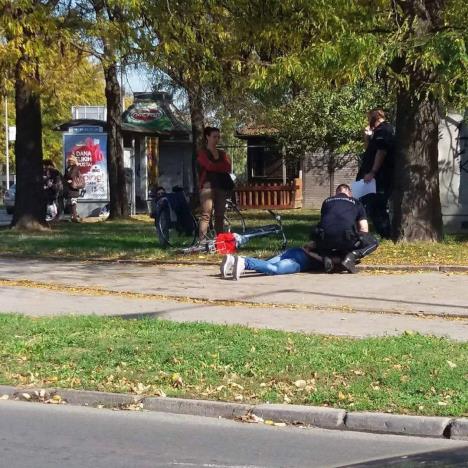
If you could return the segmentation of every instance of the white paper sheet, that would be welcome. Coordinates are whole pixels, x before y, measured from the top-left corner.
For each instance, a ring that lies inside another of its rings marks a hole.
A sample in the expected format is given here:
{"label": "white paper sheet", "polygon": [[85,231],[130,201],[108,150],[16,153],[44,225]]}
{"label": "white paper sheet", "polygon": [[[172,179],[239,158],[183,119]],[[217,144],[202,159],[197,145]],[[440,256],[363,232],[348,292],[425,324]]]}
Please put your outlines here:
{"label": "white paper sheet", "polygon": [[370,181],[370,182],[366,183],[363,179],[356,181],[352,183],[352,193],[353,197],[358,199],[368,194],[372,193],[376,193],[376,183],[375,178]]}

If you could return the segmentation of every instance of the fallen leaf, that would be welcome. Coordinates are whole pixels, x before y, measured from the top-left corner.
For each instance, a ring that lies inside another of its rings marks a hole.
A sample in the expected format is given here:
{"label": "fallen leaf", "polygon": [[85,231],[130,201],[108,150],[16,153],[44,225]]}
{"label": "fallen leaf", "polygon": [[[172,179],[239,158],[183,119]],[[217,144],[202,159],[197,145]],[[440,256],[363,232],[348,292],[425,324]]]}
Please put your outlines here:
{"label": "fallen leaf", "polygon": [[244,390],[244,387],[243,386],[238,384],[234,382],[230,382],[229,385],[232,387],[242,390]]}
{"label": "fallen leaf", "polygon": [[305,388],[307,384],[308,383],[304,380],[298,380],[294,382],[294,384],[296,387],[302,389],[300,388]]}
{"label": "fallen leaf", "polygon": [[58,404],[62,403],[62,397],[60,395],[56,394],[55,394],[47,401],[53,404]]}
{"label": "fallen leaf", "polygon": [[137,403],[132,403],[119,405],[119,409],[129,411],[141,411],[143,408],[143,403],[139,402],[135,402]]}
{"label": "fallen leaf", "polygon": [[183,382],[182,378],[179,374],[175,373],[174,373],[171,378],[173,388],[180,388],[183,386]]}
{"label": "fallen leaf", "polygon": [[262,423],[264,422],[263,418],[260,417],[254,414],[250,411],[249,411],[244,415],[243,415],[238,418],[235,418],[243,422],[252,423]]}
{"label": "fallen leaf", "polygon": [[448,360],[446,361],[450,368],[452,368],[452,369],[457,367],[457,365],[451,361]]}

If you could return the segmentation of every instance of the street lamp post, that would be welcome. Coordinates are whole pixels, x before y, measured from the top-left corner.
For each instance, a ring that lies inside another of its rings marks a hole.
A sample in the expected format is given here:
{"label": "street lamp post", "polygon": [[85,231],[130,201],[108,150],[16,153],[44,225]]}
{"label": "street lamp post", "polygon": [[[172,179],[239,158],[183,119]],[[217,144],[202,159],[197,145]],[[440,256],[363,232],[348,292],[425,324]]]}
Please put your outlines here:
{"label": "street lamp post", "polygon": [[8,99],[6,94],[5,97],[5,144],[6,166],[6,185],[7,191],[10,187],[9,170],[9,134],[8,113]]}

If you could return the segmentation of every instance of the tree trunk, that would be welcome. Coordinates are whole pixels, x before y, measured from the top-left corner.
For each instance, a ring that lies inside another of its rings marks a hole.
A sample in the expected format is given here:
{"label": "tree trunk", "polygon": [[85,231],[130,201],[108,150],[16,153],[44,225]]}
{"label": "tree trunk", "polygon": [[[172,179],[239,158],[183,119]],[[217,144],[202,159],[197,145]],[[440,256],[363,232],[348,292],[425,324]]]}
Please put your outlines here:
{"label": "tree trunk", "polygon": [[193,150],[192,157],[192,171],[195,195],[199,193],[198,184],[198,176],[196,160],[198,150],[204,146],[204,109],[201,88],[197,86],[188,88],[188,96],[190,108],[193,144],[192,145]]}
{"label": "tree trunk", "polygon": [[[394,239],[402,241],[441,241],[443,228],[439,188],[438,163],[438,131],[439,121],[438,100],[431,92],[431,87],[438,79],[436,73],[426,70],[417,63],[413,57],[402,55],[395,60],[394,71],[405,74],[408,79],[407,86],[401,85],[397,97],[396,136],[396,145],[393,203],[394,213],[393,223]],[[443,14],[446,0],[416,0],[410,1],[396,0],[409,26],[406,33],[406,39],[413,45],[443,26]]]}
{"label": "tree trunk", "polygon": [[15,210],[12,225],[20,229],[43,229],[46,225],[45,220],[46,208],[43,184],[43,162],[41,109],[40,96],[35,89],[39,80],[38,66],[33,77],[27,75],[24,70],[27,58],[23,57],[18,60],[15,71],[15,87],[16,127],[17,131],[15,144],[16,170],[17,181],[16,186]]}
{"label": "tree trunk", "polygon": [[122,125],[122,110],[120,90],[120,86],[117,76],[117,66],[114,60],[103,66],[106,84],[105,91],[107,106],[108,144],[107,164],[109,180],[110,202],[110,219],[125,218],[129,217],[128,194],[127,196],[123,151],[123,143],[121,127]]}
{"label": "tree trunk", "polygon": [[397,145],[395,165],[395,184],[393,196],[393,204],[394,210],[393,227],[395,239],[401,241],[414,241],[418,240],[437,241],[442,240],[442,218],[439,188],[438,165],[438,136],[439,114],[436,98],[417,98],[414,89],[411,85],[409,89],[401,89],[398,95],[396,125]]}

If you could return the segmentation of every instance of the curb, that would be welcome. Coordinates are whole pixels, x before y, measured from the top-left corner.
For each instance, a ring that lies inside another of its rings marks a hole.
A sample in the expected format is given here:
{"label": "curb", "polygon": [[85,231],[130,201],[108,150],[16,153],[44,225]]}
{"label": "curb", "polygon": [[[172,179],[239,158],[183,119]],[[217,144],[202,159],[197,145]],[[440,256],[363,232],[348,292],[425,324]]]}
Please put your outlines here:
{"label": "curb", "polygon": [[[179,260],[173,260],[167,259],[163,260],[137,259],[113,259],[105,258],[85,259],[74,257],[47,256],[45,259],[43,256],[10,254],[1,254],[0,258],[31,260],[39,260],[51,262],[60,261],[72,261],[85,263],[108,264],[110,263],[149,266],[177,265],[182,266],[219,266],[219,258],[215,261]],[[418,272],[422,271],[437,272],[468,272],[468,265],[410,265],[406,264],[400,265],[381,265],[366,264],[357,266],[358,271],[399,271]]]}
{"label": "curb", "polygon": [[[47,389],[14,387],[0,385],[0,395],[7,395],[9,399],[47,403],[52,401],[54,394],[61,397],[54,402],[65,402],[72,405],[124,409],[130,409],[130,405],[136,405],[136,409],[177,414],[241,420],[247,422],[263,422],[273,425],[284,424],[310,426],[323,429],[342,430],[387,434],[462,440],[468,440],[468,418],[399,415],[375,412],[351,412],[341,409],[323,407],[277,404],[262,404],[254,405],[205,400],[196,400],[177,398],[153,397],[92,391],[85,391],[54,388]],[[30,398],[24,398],[25,392]]]}

